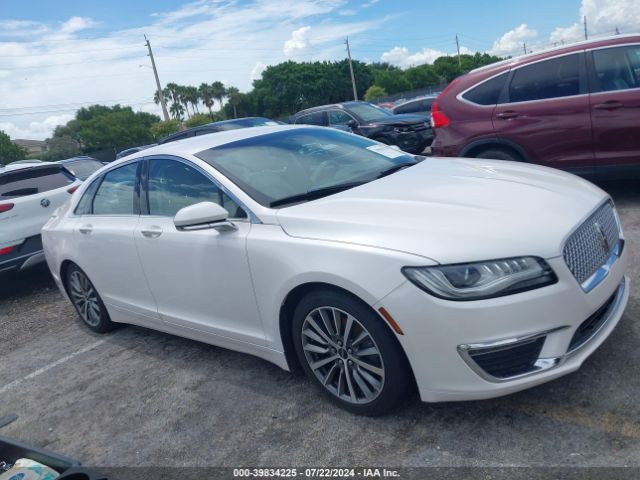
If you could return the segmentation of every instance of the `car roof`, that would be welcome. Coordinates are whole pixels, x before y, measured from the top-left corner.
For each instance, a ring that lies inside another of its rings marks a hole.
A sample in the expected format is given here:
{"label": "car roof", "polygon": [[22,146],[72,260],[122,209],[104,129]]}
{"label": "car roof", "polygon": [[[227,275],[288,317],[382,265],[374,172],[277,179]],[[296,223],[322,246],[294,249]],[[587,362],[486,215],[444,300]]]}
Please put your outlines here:
{"label": "car roof", "polygon": [[[173,155],[178,156],[193,155],[201,151],[242,140],[280,131],[308,128],[324,129],[321,127],[315,127],[307,125],[274,125],[221,131],[213,135],[196,136],[178,140],[159,145],[140,151],[134,158],[141,158],[149,156],[162,155]],[[132,160],[131,156],[128,156],[111,163],[111,165]]]}
{"label": "car roof", "polygon": [[425,95],[413,98],[409,100],[404,101],[394,106],[394,108],[397,108],[407,104],[428,99],[436,99],[438,95],[434,94],[429,94],[431,95]]}
{"label": "car roof", "polygon": [[624,45],[635,41],[640,43],[640,34],[627,34],[623,35],[616,35],[581,41],[569,44],[552,47],[541,51],[518,56],[510,58],[504,60],[471,70],[468,75],[472,75],[477,73],[501,70],[506,70],[506,67],[511,68],[521,65],[567,53],[577,52],[585,49],[611,46]]}
{"label": "car roof", "polygon": [[316,111],[322,111],[326,109],[333,108],[347,108],[352,105],[366,104],[370,104],[369,102],[361,101],[348,101],[344,102],[317,106],[308,108],[300,111],[291,116],[295,118],[301,115],[312,113]]}
{"label": "car roof", "polygon": [[97,162],[99,162],[98,160],[92,157],[88,156],[75,156],[77,157],[73,157],[65,159],[59,160],[58,162],[62,163],[75,161],[86,160]]}
{"label": "car roof", "polygon": [[63,168],[58,162],[46,162],[42,161],[40,162],[24,163],[12,164],[8,165],[0,166],[0,174],[10,172],[21,170],[30,169],[34,169],[45,168],[53,166],[57,166]]}

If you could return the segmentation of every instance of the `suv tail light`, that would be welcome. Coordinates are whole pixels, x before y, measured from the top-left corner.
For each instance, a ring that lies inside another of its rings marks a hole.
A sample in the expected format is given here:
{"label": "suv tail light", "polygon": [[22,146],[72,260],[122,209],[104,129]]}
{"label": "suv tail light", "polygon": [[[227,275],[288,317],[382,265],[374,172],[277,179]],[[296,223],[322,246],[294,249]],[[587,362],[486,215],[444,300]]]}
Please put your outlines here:
{"label": "suv tail light", "polygon": [[432,105],[432,124],[433,128],[440,128],[445,127],[449,125],[450,121],[446,114],[440,110],[437,100]]}
{"label": "suv tail light", "polygon": [[2,255],[10,253],[14,248],[14,246],[10,246],[8,247],[0,248],[0,255]]}
{"label": "suv tail light", "polygon": [[14,207],[14,204],[12,203],[7,203],[3,204],[0,204],[0,213],[3,213],[10,210]]}
{"label": "suv tail light", "polygon": [[81,185],[77,185],[73,186],[66,191],[71,194],[75,192],[79,187]]}

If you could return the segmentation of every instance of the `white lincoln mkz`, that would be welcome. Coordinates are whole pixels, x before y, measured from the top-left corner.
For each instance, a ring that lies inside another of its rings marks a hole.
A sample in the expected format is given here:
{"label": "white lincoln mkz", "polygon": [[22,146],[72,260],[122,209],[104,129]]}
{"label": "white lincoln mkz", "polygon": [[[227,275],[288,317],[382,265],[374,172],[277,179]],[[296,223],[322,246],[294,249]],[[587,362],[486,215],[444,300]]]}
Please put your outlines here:
{"label": "white lincoln mkz", "polygon": [[43,241],[47,262],[60,289],[71,300],[87,327],[105,333],[118,322],[140,325],[259,356],[287,370],[300,364],[312,381],[330,397],[352,412],[377,415],[399,403],[415,380],[422,400],[430,402],[489,398],[521,390],[575,371],[615,328],[628,301],[627,255],[620,222],[610,197],[591,183],[569,174],[543,167],[503,161],[414,157],[373,141],[340,131],[315,127],[277,126],[221,132],[150,148],[108,165],[89,178],[43,227]]}

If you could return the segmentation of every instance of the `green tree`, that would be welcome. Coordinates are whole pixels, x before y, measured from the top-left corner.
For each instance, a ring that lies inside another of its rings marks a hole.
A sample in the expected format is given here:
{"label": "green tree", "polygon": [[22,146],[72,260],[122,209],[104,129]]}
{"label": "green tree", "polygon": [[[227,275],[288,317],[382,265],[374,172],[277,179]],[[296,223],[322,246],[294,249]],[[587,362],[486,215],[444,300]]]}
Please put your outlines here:
{"label": "green tree", "polygon": [[10,137],[0,129],[0,164],[7,164],[14,161],[19,160],[25,159],[27,156],[27,150],[11,141]]}
{"label": "green tree", "polygon": [[209,115],[205,114],[195,114],[190,117],[185,123],[185,127],[189,128],[210,123],[211,123],[212,119]]}
{"label": "green tree", "polygon": [[378,85],[374,84],[374,85],[370,86],[365,93],[364,98],[364,100],[369,101],[370,101],[383,96],[386,96],[387,94],[386,90],[382,87]]}
{"label": "green tree", "polygon": [[206,106],[209,111],[209,115],[213,121],[213,115],[212,108],[214,104],[214,99],[212,90],[210,85],[206,83],[202,83],[198,88],[200,96],[204,105]]}
{"label": "green tree", "polygon": [[182,129],[182,125],[180,121],[174,119],[174,120],[163,121],[155,123],[150,127],[150,132],[154,140],[158,140],[166,136],[179,131]]}
{"label": "green tree", "polygon": [[412,89],[421,89],[437,85],[440,83],[440,79],[433,66],[426,64],[415,67],[408,68],[404,73],[405,78],[409,83]]}
{"label": "green tree", "polygon": [[227,93],[228,103],[232,106],[233,112],[233,118],[237,118],[237,107],[241,99],[240,95],[240,91],[235,87],[232,86],[227,88],[226,95]]}
{"label": "green tree", "polygon": [[187,102],[192,106],[192,111],[194,115],[199,114],[198,105],[201,99],[199,91],[197,87],[192,86],[188,86],[184,88],[184,97]]}
{"label": "green tree", "polygon": [[47,149],[45,153],[40,156],[41,160],[55,161],[64,159],[79,155],[81,152],[80,144],[70,135],[64,134],[56,136],[46,139],[45,144]]}
{"label": "green tree", "polygon": [[220,106],[221,111],[223,106],[223,101],[227,93],[226,89],[223,83],[219,81],[214,81],[210,86],[211,90],[211,94],[214,99],[218,101]]}

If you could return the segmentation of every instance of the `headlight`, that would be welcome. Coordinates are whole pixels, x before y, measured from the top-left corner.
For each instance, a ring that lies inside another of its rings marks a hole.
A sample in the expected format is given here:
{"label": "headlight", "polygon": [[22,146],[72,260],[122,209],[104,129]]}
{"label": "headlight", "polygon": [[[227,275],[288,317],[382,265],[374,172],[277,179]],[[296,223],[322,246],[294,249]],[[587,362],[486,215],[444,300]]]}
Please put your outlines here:
{"label": "headlight", "polygon": [[428,267],[403,267],[402,272],[410,281],[420,288],[437,297],[456,301],[485,299],[517,293],[556,283],[557,277],[549,266],[543,259],[535,257],[517,257],[489,261]]}

